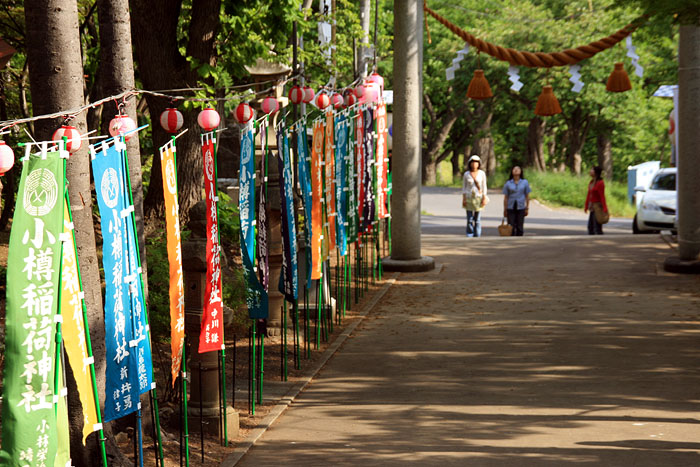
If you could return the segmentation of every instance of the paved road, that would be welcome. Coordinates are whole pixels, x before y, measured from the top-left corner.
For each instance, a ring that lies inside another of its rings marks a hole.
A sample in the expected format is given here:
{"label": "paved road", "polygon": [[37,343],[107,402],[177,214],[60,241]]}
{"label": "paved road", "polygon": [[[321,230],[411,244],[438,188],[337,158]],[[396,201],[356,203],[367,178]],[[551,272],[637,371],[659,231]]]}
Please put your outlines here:
{"label": "paved road", "polygon": [[[461,206],[461,198],[460,189],[439,187],[423,187],[421,199],[422,205],[422,233],[427,234],[450,235],[465,235],[466,221],[465,211]],[[581,210],[562,208],[550,208],[535,201],[531,202],[529,215],[525,220],[525,236],[560,235],[587,235],[587,228],[588,216]],[[482,236],[498,236],[497,227],[501,222],[503,209],[503,195],[497,191],[493,191],[488,194],[491,200],[482,214]],[[613,218],[604,228],[605,234],[628,234],[632,232],[631,219],[619,218]]]}
{"label": "paved road", "polygon": [[475,241],[464,239],[464,221],[456,190],[433,188],[424,190],[422,209],[435,215],[423,217],[422,254],[433,256],[440,267],[430,273],[403,274],[312,382],[237,465],[244,466],[453,466],[506,467],[617,466],[654,467],[700,465],[700,385],[698,333],[700,326],[700,278],[665,274],[660,265],[672,251],[655,235],[625,235],[630,220],[613,220],[602,238],[584,236],[586,219],[582,213],[534,206],[523,238],[500,239],[494,231],[502,201],[496,193],[486,213],[486,237]]}

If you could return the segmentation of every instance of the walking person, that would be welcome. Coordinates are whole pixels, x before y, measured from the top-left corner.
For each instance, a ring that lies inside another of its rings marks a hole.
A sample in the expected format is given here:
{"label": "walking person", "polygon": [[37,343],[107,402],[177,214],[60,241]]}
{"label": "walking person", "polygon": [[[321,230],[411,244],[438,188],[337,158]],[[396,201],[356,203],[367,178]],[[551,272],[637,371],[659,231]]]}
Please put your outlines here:
{"label": "walking person", "polygon": [[463,176],[462,195],[462,205],[466,210],[466,216],[467,220],[466,229],[466,237],[481,237],[481,212],[488,202],[487,191],[487,178],[485,172],[480,169],[481,163],[481,158],[477,155],[473,155],[468,159],[467,168]]}
{"label": "walking person", "polygon": [[508,224],[513,227],[512,236],[523,236],[524,232],[524,218],[528,215],[529,207],[529,194],[531,190],[529,183],[523,176],[523,172],[521,167],[516,165],[511,170],[509,179],[505,184],[503,188],[504,200],[504,211],[503,216],[508,218]]}
{"label": "walking person", "polygon": [[584,212],[590,211],[588,223],[588,231],[589,235],[603,235],[602,225],[596,216],[596,211],[599,210],[603,213],[608,213],[605,196],[605,185],[602,176],[602,169],[599,165],[590,169],[591,182],[589,183]]}

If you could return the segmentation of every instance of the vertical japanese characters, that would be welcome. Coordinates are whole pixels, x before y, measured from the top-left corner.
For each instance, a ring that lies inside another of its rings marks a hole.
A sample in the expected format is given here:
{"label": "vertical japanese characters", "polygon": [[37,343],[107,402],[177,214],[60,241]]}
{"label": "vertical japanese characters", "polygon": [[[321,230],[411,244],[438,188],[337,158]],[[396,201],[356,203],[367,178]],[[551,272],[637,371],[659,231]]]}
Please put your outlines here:
{"label": "vertical japanese characters", "polygon": [[207,232],[206,251],[207,269],[204,302],[204,310],[201,325],[199,347],[199,353],[221,350],[224,346],[224,334],[221,267],[217,204],[218,200],[216,182],[216,166],[214,142],[214,133],[208,133],[203,136],[202,152],[203,158],[205,191],[207,214]]}
{"label": "vertical japanese characters", "polygon": [[8,264],[7,299],[6,317],[5,360],[2,413],[2,450],[0,454],[0,465],[50,466],[54,464],[57,452],[57,419],[55,410],[56,392],[55,382],[56,362],[56,319],[59,301],[59,273],[61,265],[61,245],[60,236],[63,231],[63,219],[65,180],[64,175],[64,160],[60,156],[62,152],[44,152],[43,157],[32,155],[24,162],[9,245]]}
{"label": "vertical japanese characters", "polygon": [[179,208],[177,190],[176,151],[173,141],[160,148],[161,168],[163,182],[167,239],[167,250],[169,266],[169,292],[171,327],[171,370],[172,384],[174,385],[181,367],[181,363],[185,332],[184,325],[184,285],[182,264],[181,239],[179,217]]}

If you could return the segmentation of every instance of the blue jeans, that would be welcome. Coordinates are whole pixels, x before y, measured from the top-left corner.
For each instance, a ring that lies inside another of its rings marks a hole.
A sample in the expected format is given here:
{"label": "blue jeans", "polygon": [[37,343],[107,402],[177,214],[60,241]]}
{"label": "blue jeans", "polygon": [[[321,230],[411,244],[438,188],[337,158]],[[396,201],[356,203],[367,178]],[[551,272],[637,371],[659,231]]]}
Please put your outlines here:
{"label": "blue jeans", "polygon": [[471,211],[467,210],[466,213],[467,218],[466,231],[466,237],[481,237],[481,232],[480,211]]}

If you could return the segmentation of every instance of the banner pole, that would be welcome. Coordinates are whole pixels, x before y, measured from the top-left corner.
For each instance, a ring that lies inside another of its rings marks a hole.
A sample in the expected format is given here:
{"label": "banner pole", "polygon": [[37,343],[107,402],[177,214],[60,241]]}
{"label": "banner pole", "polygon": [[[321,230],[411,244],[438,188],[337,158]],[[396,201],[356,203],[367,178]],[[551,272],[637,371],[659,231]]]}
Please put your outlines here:
{"label": "banner pole", "polygon": [[227,447],[228,445],[227,415],[227,396],[226,391],[225,368],[225,347],[222,343],[221,358],[221,375],[222,388],[221,392],[222,396],[223,414],[223,424],[224,442],[224,446]]}
{"label": "banner pole", "polygon": [[282,321],[283,331],[283,336],[281,349],[282,351],[282,359],[283,363],[282,368],[282,380],[287,381],[288,370],[287,365],[287,302],[285,298],[283,301],[283,311],[282,309],[283,317]]}
{"label": "banner pole", "polygon": [[251,404],[252,411],[252,415],[255,415],[256,391],[256,387],[257,383],[256,378],[257,377],[256,346],[257,333],[256,326],[256,320],[253,320],[252,335],[252,367],[251,365],[252,373],[252,406]]}
{"label": "banner pole", "polygon": [[[151,401],[154,406],[155,417],[154,422],[157,435],[155,441],[160,457],[161,465],[164,465],[164,458],[163,453],[157,394],[155,385],[155,381],[151,389]],[[133,195],[129,172],[128,157],[121,157],[125,168],[125,176],[127,180],[128,188],[127,192],[130,204],[133,206]],[[148,311],[146,301],[144,296],[143,307],[143,311],[146,323],[146,331],[151,353],[153,348],[152,343]],[[135,248],[137,269],[142,267],[139,248]],[[138,232],[133,209],[129,216],[135,233]],[[138,273],[141,290],[144,291],[143,275]],[[151,373],[153,376],[153,366],[151,357]],[[136,234],[135,239],[138,246],[138,237]]]}
{"label": "banner pole", "polygon": [[198,376],[199,384],[199,399],[200,431],[200,439],[201,461],[203,465],[205,460],[204,449],[204,444],[203,421],[203,410],[202,371],[202,365],[200,360],[199,363],[199,372]]}
{"label": "banner pole", "polygon": [[189,467],[189,438],[188,415],[187,392],[187,378],[186,355],[187,338],[185,336],[185,342],[183,346],[182,371],[182,392],[184,424],[184,432],[185,454],[185,463],[187,467]]}
{"label": "banner pole", "polygon": [[[102,426],[102,419],[99,400],[94,363],[94,357],[91,342],[87,316],[87,307],[84,299],[81,299],[81,304],[84,326],[84,334],[86,341],[87,352],[90,363],[89,365],[97,420],[99,428],[98,433],[98,442],[100,449],[103,467],[108,467],[104,432]],[[78,258],[77,249],[77,245],[75,241],[75,231],[71,229],[71,235],[73,238],[73,247],[76,260],[76,266],[78,281],[81,291],[83,290],[81,273],[77,258]],[[73,223],[72,211],[70,208],[70,202],[67,189],[64,194],[64,201],[69,207],[68,211],[69,217],[69,221]],[[64,136],[64,149],[67,140]]]}

